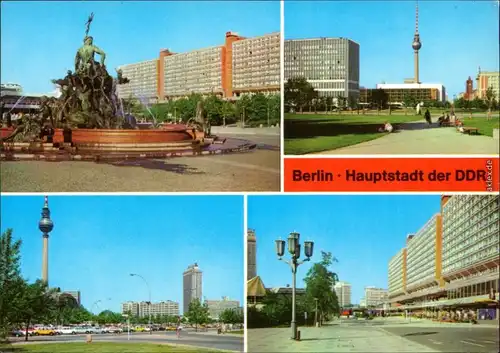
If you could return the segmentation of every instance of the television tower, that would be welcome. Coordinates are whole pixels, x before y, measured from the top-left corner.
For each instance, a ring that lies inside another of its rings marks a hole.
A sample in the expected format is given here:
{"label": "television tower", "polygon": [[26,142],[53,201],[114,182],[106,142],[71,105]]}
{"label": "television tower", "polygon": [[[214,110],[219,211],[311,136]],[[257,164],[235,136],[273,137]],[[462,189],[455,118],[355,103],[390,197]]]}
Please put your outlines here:
{"label": "television tower", "polygon": [[422,45],[420,40],[420,36],[418,30],[418,0],[416,2],[416,13],[415,32],[412,47],[414,50],[414,82],[416,83],[420,83],[419,76],[419,49],[420,51]]}
{"label": "television tower", "polygon": [[54,225],[50,217],[50,212],[48,202],[48,196],[45,196],[45,202],[41,214],[42,218],[39,222],[39,228],[43,235],[42,263],[42,279],[48,286],[48,242],[49,234],[52,230]]}

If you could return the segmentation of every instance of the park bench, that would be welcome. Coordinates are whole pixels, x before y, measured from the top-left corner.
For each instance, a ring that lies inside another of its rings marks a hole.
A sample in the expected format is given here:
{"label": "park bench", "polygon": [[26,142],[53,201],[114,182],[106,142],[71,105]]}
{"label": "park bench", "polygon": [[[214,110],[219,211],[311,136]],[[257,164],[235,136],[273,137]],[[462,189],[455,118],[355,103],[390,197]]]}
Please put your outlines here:
{"label": "park bench", "polygon": [[463,127],[463,131],[464,135],[466,133],[470,135],[474,133],[474,134],[478,134],[479,133],[479,129],[474,127]]}

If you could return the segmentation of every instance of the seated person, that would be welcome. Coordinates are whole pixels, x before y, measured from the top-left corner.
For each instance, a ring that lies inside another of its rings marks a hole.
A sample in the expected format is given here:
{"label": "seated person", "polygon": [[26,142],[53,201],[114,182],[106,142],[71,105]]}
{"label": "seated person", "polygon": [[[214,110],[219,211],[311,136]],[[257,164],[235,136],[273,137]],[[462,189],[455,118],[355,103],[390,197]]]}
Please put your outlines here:
{"label": "seated person", "polygon": [[393,130],[393,126],[387,121],[386,121],[383,126],[384,127],[379,128],[378,131],[381,132],[387,132],[391,133]]}

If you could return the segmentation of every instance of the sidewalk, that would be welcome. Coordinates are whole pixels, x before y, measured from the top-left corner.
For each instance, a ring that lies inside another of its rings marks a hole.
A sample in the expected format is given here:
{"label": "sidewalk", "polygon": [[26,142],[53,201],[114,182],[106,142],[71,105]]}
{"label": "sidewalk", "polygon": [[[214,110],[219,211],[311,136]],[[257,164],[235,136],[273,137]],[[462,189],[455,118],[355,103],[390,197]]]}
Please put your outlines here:
{"label": "sidewalk", "polygon": [[280,135],[281,129],[278,127],[273,127],[251,128],[231,127],[213,126],[211,129],[211,133],[215,135],[222,134],[246,135]]}
{"label": "sidewalk", "polygon": [[320,328],[300,328],[301,334],[301,341],[295,341],[290,339],[291,330],[288,328],[249,329],[247,338],[248,346],[248,352],[439,352],[426,346],[416,343],[374,327],[362,327],[356,328],[337,326],[324,326]]}
{"label": "sidewalk", "polygon": [[383,323],[382,327],[387,327],[403,325],[407,325],[413,327],[445,327],[468,328],[481,328],[498,327],[498,322],[494,320],[481,320],[478,324],[462,323],[439,322],[428,319],[424,319],[414,318],[408,319],[401,317],[388,317],[386,318],[376,318],[371,321],[378,323]]}

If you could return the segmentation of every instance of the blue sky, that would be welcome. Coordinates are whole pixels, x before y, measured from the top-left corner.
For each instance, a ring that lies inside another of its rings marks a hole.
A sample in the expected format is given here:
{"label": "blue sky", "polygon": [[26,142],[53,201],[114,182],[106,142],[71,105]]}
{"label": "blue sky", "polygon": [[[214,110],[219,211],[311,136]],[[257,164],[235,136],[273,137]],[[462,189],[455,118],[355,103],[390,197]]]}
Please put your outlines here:
{"label": "blue sky", "polygon": [[[344,1],[322,2],[304,1],[298,2],[288,1],[285,4],[285,39],[320,37],[346,37],[360,43],[360,85],[369,88],[374,88],[377,83],[403,83],[404,79],[413,77],[413,50],[411,46],[415,29],[415,1]],[[425,83],[441,83],[445,85],[450,99],[457,93],[464,91],[466,79],[470,76],[474,79],[479,67],[484,71],[498,71],[499,63],[499,24],[498,4],[492,0],[482,1],[419,1],[419,29],[422,45],[420,52],[420,80]]]}
{"label": "blue sky", "polygon": [[312,260],[299,267],[297,274],[297,285],[304,288],[303,280],[312,264],[321,260],[321,251],[331,252],[340,261],[331,267],[339,275],[339,280],[352,283],[352,301],[357,304],[364,295],[364,286],[373,286],[387,288],[387,269],[389,260],[405,245],[406,235],[417,232],[436,213],[440,211],[440,196],[402,196],[398,195],[386,196],[297,196],[288,195],[284,196],[249,196],[248,205],[248,228],[255,229],[257,240],[257,273],[262,279],[266,287],[273,287],[291,285],[292,276],[288,265],[277,260],[274,241],[280,238],[285,240],[290,232],[296,231],[301,234],[301,241],[312,240],[316,243]]}
{"label": "blue sky", "polygon": [[43,93],[53,91],[51,79],[64,77],[68,69],[73,69],[76,50],[81,46],[85,31],[85,23],[91,12],[96,13],[89,33],[94,37],[94,43],[107,53],[107,67],[112,75],[116,66],[157,58],[160,50],[165,47],[175,52],[183,52],[223,44],[226,31],[233,31],[248,37],[280,31],[280,3],[276,1],[256,2],[234,1],[225,1],[145,2],[113,1],[115,2],[79,1],[65,2],[55,1],[9,2],[1,1],[1,72],[2,82],[12,82],[21,84],[27,93]]}
{"label": "blue sky", "polygon": [[[203,295],[208,299],[219,299],[224,296],[239,300],[243,306],[244,269],[243,226],[243,196],[155,196],[50,196],[49,202],[54,228],[49,237],[49,285],[66,290],[80,290],[83,304],[90,310],[94,302],[103,300],[98,309],[120,311],[122,302],[130,300],[140,301],[149,299],[147,288],[140,278],[130,277],[130,273],[140,274],[148,281],[151,288],[153,301],[168,300],[178,301],[182,311],[182,284],[183,272],[190,264],[197,262],[203,272]],[[35,280],[41,277],[41,261],[42,239],[38,224],[44,201],[43,196],[1,196],[1,232],[13,227],[15,238],[23,239],[22,252],[22,274],[30,280]]]}

